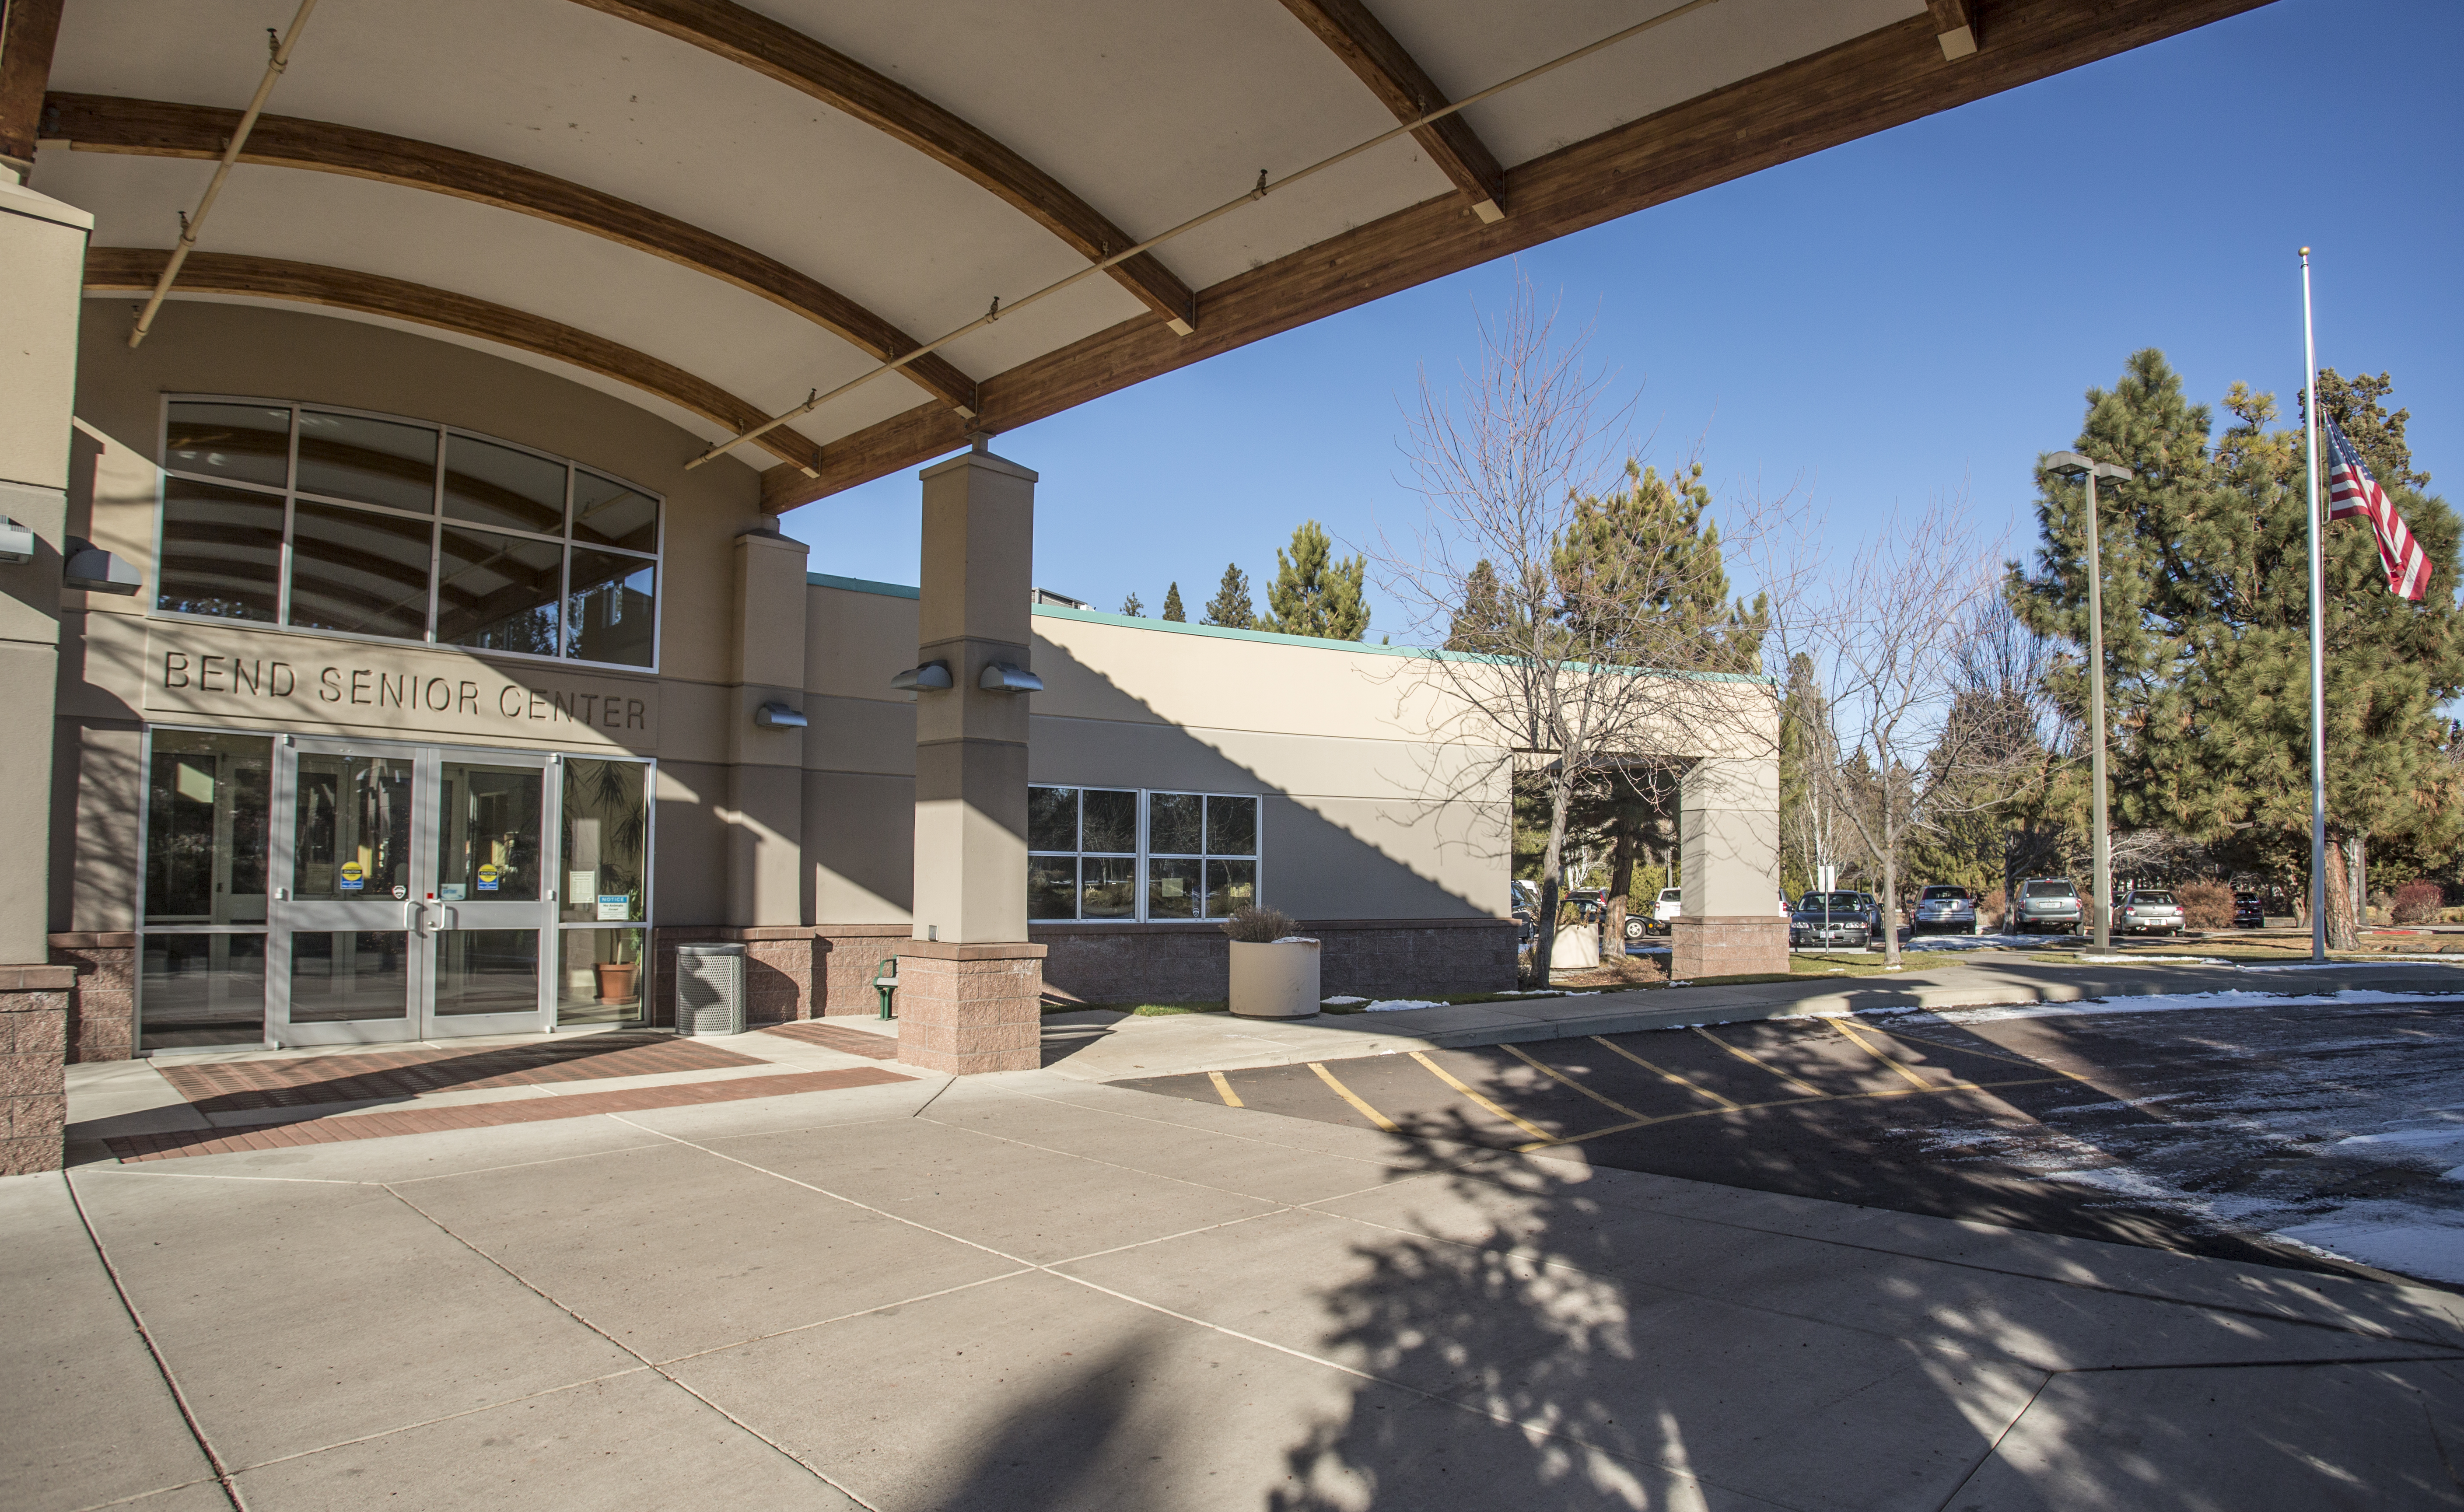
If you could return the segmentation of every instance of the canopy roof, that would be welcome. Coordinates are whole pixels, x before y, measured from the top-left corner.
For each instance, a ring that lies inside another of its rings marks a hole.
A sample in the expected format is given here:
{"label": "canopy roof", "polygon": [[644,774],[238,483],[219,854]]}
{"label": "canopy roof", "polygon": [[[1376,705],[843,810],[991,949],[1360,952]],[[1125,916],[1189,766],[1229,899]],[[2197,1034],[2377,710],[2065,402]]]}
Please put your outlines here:
{"label": "canopy roof", "polygon": [[[348,318],[414,326],[618,391],[715,442],[780,413],[1220,205],[1237,208],[832,399],[730,454],[763,471],[764,502],[782,510],[1270,334],[1656,203],[2253,8],[2259,0],[1046,0],[1042,5],[847,0],[320,0],[179,279],[173,298],[313,303]],[[298,0],[11,0],[0,80],[0,155],[37,159],[32,186],[97,215],[88,293],[121,301],[151,287]],[[1278,180],[1654,16],[1663,22],[1284,187]],[[57,17],[45,78],[44,16]]]}

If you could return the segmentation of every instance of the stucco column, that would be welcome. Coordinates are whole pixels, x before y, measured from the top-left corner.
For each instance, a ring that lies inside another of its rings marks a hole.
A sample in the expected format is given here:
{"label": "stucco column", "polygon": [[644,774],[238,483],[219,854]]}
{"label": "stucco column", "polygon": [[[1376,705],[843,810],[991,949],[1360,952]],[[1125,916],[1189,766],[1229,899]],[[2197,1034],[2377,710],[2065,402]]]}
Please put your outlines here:
{"label": "stucco column", "polygon": [[8,337],[0,342],[0,513],[33,533],[31,560],[0,564],[0,850],[10,861],[0,871],[0,1174],[57,1169],[62,1159],[65,1035],[74,968],[50,964],[48,947],[51,800],[68,476],[83,261],[92,217],[15,185],[0,183],[0,269],[8,270]]}
{"label": "stucco column", "polygon": [[1778,773],[1776,758],[1704,758],[1683,777],[1680,797],[1683,911],[1672,927],[1671,979],[1789,971],[1786,920],[1778,911]]}
{"label": "stucco column", "polygon": [[1026,939],[1027,693],[983,690],[979,680],[993,665],[1030,666],[1034,472],[984,450],[980,440],[975,450],[924,471],[918,665],[943,664],[952,687],[917,690],[913,938],[900,952],[900,1060],[915,1066],[948,1072],[1032,1069],[1039,1065],[1043,948]]}

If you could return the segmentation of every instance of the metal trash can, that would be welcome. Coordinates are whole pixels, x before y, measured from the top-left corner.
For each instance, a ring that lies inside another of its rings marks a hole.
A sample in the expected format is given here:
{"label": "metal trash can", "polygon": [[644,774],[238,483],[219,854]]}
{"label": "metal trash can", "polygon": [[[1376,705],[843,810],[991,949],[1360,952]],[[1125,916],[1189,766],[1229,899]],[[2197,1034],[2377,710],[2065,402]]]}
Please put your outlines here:
{"label": "metal trash can", "polygon": [[741,943],[679,945],[676,950],[675,993],[675,1032],[680,1036],[720,1036],[745,1033],[745,948]]}

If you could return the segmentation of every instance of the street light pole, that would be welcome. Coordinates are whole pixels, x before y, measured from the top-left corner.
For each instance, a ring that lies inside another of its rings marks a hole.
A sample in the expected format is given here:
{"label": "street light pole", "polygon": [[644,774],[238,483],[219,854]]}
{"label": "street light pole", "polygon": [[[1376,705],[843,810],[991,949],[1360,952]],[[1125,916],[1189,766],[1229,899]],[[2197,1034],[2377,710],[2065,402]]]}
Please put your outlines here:
{"label": "street light pole", "polygon": [[2098,478],[2128,479],[2132,471],[2116,464],[2097,462],[2074,450],[2050,455],[2045,464],[2048,472],[2083,478],[2085,490],[2085,531],[2089,604],[2093,824],[2092,846],[2093,948],[2099,954],[2110,952],[2111,898],[2101,557],[2101,523],[2096,486]]}

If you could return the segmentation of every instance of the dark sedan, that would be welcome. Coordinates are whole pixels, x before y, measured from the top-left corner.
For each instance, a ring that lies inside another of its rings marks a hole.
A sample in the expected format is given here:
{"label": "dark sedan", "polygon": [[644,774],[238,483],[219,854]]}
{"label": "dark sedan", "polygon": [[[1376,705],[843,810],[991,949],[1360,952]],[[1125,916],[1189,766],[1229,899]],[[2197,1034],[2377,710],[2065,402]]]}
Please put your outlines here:
{"label": "dark sedan", "polygon": [[2233,928],[2262,929],[2266,923],[2263,900],[2255,893],[2236,893],[2234,897],[2233,919]]}
{"label": "dark sedan", "polygon": [[1791,946],[1797,948],[1869,947],[1880,930],[1879,910],[1870,894],[1848,891],[1806,892],[1790,916]]}

